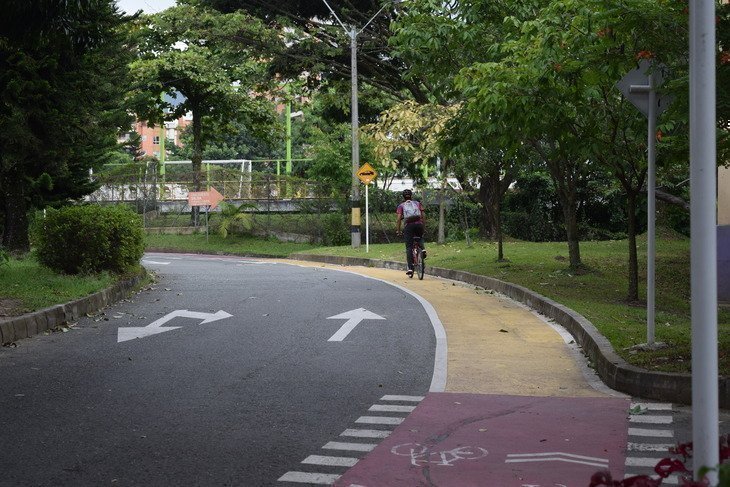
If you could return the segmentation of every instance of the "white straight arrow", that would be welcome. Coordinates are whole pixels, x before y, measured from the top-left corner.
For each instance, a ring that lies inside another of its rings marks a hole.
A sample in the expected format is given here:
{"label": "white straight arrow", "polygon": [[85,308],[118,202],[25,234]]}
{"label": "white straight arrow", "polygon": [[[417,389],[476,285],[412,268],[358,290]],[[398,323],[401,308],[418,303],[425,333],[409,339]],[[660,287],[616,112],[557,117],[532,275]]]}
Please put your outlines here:
{"label": "white straight arrow", "polygon": [[354,328],[362,321],[366,319],[379,320],[384,320],[384,318],[363,308],[356,309],[327,318],[328,319],[345,319],[347,320],[341,327],[328,341],[343,341]]}
{"label": "white straight arrow", "polygon": [[118,343],[121,342],[153,335],[176,329],[181,327],[163,327],[162,325],[171,320],[177,317],[183,317],[203,320],[199,324],[209,323],[230,317],[233,315],[221,310],[215,313],[207,313],[184,310],[176,310],[158,319],[144,327],[127,327],[118,329]]}

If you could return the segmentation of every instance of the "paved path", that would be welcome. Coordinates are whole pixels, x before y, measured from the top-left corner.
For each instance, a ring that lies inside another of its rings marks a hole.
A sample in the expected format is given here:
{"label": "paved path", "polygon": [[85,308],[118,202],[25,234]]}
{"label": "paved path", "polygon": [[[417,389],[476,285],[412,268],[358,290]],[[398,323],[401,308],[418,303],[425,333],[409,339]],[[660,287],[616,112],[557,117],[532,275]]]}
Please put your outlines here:
{"label": "paved path", "polygon": [[[442,388],[434,388],[398,426],[387,431],[387,438],[342,475],[323,479],[321,483],[345,487],[415,486],[464,487],[475,486],[506,487],[585,486],[594,472],[607,469],[617,479],[624,478],[629,426],[630,398],[605,387],[584,361],[567,334],[523,306],[507,298],[463,284],[427,276],[423,281],[407,278],[402,271],[362,267],[339,268],[387,281],[417,293],[432,305],[445,329],[447,342],[446,381]],[[304,265],[338,267],[315,263],[300,263]]]}

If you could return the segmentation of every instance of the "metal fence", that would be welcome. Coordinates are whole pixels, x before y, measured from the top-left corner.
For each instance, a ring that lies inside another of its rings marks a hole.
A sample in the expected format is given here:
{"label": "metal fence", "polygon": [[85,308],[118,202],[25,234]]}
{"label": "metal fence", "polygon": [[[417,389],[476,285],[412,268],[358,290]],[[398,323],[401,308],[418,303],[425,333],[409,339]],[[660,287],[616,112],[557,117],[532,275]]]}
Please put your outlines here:
{"label": "metal fence", "polygon": [[[287,240],[321,242],[336,241],[338,233],[347,234],[346,214],[332,189],[326,185],[309,180],[277,174],[273,172],[252,172],[250,161],[204,161],[198,177],[200,191],[216,189],[225,200],[209,214],[212,229],[235,207],[247,215],[249,224],[246,232],[261,236],[274,236]],[[187,233],[198,230],[204,220],[197,219],[187,200],[188,192],[195,191],[194,174],[190,163],[166,163],[164,174],[159,163],[152,161],[110,166],[91,176],[99,186],[98,190],[86,197],[87,201],[102,204],[127,204],[143,215],[144,227],[150,231]],[[242,230],[233,225],[232,231]]]}

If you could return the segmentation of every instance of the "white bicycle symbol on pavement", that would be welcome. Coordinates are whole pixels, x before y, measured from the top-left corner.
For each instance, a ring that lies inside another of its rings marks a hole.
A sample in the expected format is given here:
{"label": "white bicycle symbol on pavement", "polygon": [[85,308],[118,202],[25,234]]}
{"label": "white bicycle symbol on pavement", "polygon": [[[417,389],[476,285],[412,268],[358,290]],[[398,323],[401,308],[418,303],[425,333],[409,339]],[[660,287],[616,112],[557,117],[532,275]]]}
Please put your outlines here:
{"label": "white bicycle symbol on pavement", "polygon": [[460,460],[475,460],[485,457],[489,452],[485,449],[480,447],[466,446],[458,447],[450,450],[436,451],[432,451],[427,447],[417,443],[407,443],[396,446],[391,449],[391,453],[401,456],[410,456],[412,466],[421,466],[429,463],[442,466],[454,466],[453,464]]}

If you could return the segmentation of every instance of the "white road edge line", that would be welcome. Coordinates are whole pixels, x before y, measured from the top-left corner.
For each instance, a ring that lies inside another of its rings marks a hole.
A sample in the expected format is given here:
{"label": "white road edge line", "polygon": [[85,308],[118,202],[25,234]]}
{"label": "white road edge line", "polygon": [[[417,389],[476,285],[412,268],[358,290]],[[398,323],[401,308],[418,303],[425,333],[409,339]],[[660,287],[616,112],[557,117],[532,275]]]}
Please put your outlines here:
{"label": "white road edge line", "polygon": [[432,325],[436,341],[434,364],[434,370],[431,383],[429,388],[429,392],[444,392],[445,390],[447,375],[447,338],[445,330],[441,321],[432,305],[422,297],[416,293],[400,285],[381,279],[365,275],[352,271],[327,267],[329,269],[352,274],[365,278],[381,282],[399,289],[415,298],[420,302]]}

